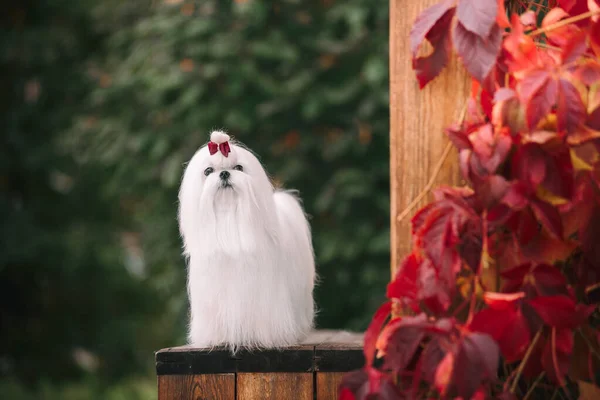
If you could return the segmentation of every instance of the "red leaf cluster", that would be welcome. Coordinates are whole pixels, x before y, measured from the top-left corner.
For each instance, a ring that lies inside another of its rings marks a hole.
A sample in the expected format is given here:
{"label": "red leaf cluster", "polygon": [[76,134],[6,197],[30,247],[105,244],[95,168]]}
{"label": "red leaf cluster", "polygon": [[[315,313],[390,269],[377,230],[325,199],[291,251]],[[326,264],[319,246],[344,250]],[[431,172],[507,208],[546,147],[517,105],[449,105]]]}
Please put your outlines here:
{"label": "red leaf cluster", "polygon": [[[598,347],[599,334],[584,334],[594,331],[594,313],[600,301],[600,0],[559,0],[542,19],[530,10],[521,15],[507,16],[503,0],[447,0],[430,7],[417,18],[410,36],[414,70],[422,88],[441,72],[454,49],[472,77],[472,89],[464,117],[445,131],[459,153],[460,170],[470,187],[441,187],[433,191],[433,200],[412,217],[412,252],[405,257],[387,288],[388,300],[376,314],[365,336],[365,368],[347,375],[340,387],[340,399],[464,398],[518,398],[526,393],[518,391],[543,379],[545,385],[564,386],[570,380],[589,381],[594,375],[593,362],[587,363],[587,374],[577,375],[573,368],[576,338],[581,333],[587,346]],[[420,48],[426,39],[434,49],[428,56],[419,56]],[[591,358],[598,352],[590,350],[584,355]],[[498,370],[505,374],[499,383]]]}

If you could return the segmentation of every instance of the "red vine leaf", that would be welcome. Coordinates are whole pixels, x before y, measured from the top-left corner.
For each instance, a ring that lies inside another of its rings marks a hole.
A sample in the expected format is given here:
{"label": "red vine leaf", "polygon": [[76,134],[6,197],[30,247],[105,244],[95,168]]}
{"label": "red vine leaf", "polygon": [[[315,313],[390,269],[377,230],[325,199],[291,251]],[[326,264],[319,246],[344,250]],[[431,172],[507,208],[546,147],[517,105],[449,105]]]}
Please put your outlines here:
{"label": "red vine leaf", "polygon": [[[505,358],[507,362],[512,362],[521,358],[525,352],[531,340],[530,330],[526,319],[521,311],[519,306],[523,293],[511,295],[498,295],[507,297],[506,303],[496,300],[490,308],[482,310],[474,316],[469,328],[473,331],[485,333],[491,336],[498,344],[502,354]],[[487,296],[486,302],[490,302],[492,296]]]}
{"label": "red vine leaf", "polygon": [[467,70],[472,76],[482,83],[489,74],[497,60],[502,44],[502,29],[494,23],[488,36],[483,38],[470,31],[458,20],[453,32],[453,42],[456,50]]}
{"label": "red vine leaf", "polygon": [[565,131],[568,133],[574,132],[585,119],[586,117],[585,107],[582,101],[580,93],[571,82],[565,79],[560,79],[558,82],[557,112],[557,127],[559,131]]}
{"label": "red vine leaf", "polygon": [[575,4],[576,4],[577,0],[558,0],[558,5],[567,12],[572,9]]}
{"label": "red vine leaf", "polygon": [[[451,0],[447,0],[430,7],[420,14],[416,20],[411,30],[410,37],[410,43],[412,55],[412,66],[416,73],[421,89],[437,76],[447,63],[451,46],[450,43],[449,31],[451,22],[454,15],[455,9]],[[416,57],[422,43],[426,39],[429,41],[434,49],[432,53],[425,57]]]}
{"label": "red vine leaf", "polygon": [[536,69],[526,74],[519,84],[519,92],[520,98],[526,109],[526,116],[527,124],[530,130],[534,129],[538,123],[550,112],[557,99],[558,91],[558,86],[556,82],[552,77],[549,72],[543,69]]}
{"label": "red vine leaf", "polygon": [[385,366],[397,372],[401,372],[408,366],[419,346],[425,337],[425,328],[428,324],[426,315],[423,313],[413,317],[409,316],[401,319],[396,319],[386,326],[380,336],[378,346],[382,351],[382,355],[385,355]]}
{"label": "red vine leaf", "polygon": [[573,351],[573,331],[566,329],[561,329],[553,328],[550,334],[550,338],[546,342],[542,356],[542,365],[548,376],[555,384],[565,385],[565,380],[564,378],[568,371],[571,362],[570,358]]}
{"label": "red vine leaf", "polygon": [[566,64],[574,62],[581,56],[586,52],[587,48],[586,37],[587,33],[584,31],[580,31],[569,37],[562,51],[561,58],[562,64]]}
{"label": "red vine leaf", "polygon": [[498,6],[497,12],[496,23],[502,28],[508,28],[510,27],[510,23],[508,19],[507,14],[505,7],[505,1],[503,0],[497,0],[497,8]]}
{"label": "red vine leaf", "polygon": [[598,20],[594,22],[590,28],[589,34],[590,46],[594,52],[596,56],[596,57],[600,57],[600,19],[598,19]]}
{"label": "red vine leaf", "polygon": [[555,296],[542,296],[529,300],[529,303],[548,326],[560,328],[572,329],[582,324],[594,309],[586,306],[577,305],[571,297],[563,295]]}
{"label": "red vine leaf", "polygon": [[487,38],[490,34],[492,28],[496,22],[496,19],[498,11],[498,5],[496,0],[459,0],[456,13],[459,22],[463,25],[465,29],[473,33],[482,38]]}
{"label": "red vine leaf", "polygon": [[498,345],[490,335],[477,332],[471,332],[462,337],[453,351],[447,353],[438,366],[435,377],[436,386],[441,393],[453,398],[457,396],[465,399],[472,399],[476,393],[485,381],[491,381],[496,378],[499,359],[499,350]]}
{"label": "red vine leaf", "polygon": [[559,213],[557,209],[553,206],[548,203],[539,200],[535,200],[531,202],[531,206],[534,213],[539,222],[546,228],[546,230],[557,238],[562,239],[563,237],[563,230],[562,221]]}
{"label": "red vine leaf", "polygon": [[369,368],[373,363],[375,352],[377,339],[384,324],[390,314],[392,303],[388,301],[381,306],[376,312],[364,336],[364,346],[363,350],[366,362],[365,365]]}

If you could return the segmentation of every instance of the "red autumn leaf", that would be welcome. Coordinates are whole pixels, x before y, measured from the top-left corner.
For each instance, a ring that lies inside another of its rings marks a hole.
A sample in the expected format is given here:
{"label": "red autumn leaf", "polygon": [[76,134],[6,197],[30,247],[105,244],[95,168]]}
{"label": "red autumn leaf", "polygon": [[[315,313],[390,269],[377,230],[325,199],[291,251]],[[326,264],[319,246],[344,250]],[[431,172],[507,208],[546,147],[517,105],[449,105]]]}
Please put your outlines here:
{"label": "red autumn leaf", "polygon": [[[596,82],[600,81],[600,62],[595,60],[589,59],[580,63],[574,73],[574,78],[580,80],[584,84],[589,86]],[[597,25],[600,26],[600,24]]]}
{"label": "red autumn leaf", "polygon": [[569,369],[571,361],[570,360],[574,345],[573,336],[573,332],[567,329],[561,329],[553,328],[550,335],[550,338],[546,340],[541,361],[543,367],[551,381],[562,386],[565,386],[565,376]]}
{"label": "red autumn leaf", "polygon": [[[566,237],[571,236],[579,231],[580,227],[586,227],[590,219],[596,205],[588,200],[594,197],[594,190],[589,183],[589,176],[586,174],[580,174],[576,180],[574,194],[571,201],[559,207],[562,219]],[[594,163],[590,160],[598,155],[593,144],[587,144],[573,149],[573,152],[581,159],[585,162]],[[580,239],[584,238],[586,234],[580,234]]]}
{"label": "red autumn leaf", "polygon": [[[464,122],[466,126],[468,131],[474,129],[480,125],[485,123],[485,116],[482,112],[476,101],[476,96],[467,99],[467,111],[465,115]],[[472,79],[472,82],[477,82],[476,80]]]}
{"label": "red autumn leaf", "polygon": [[441,393],[452,398],[456,396],[466,399],[471,399],[485,381],[491,381],[496,378],[499,359],[499,350],[498,345],[489,335],[477,332],[472,332],[462,337],[456,346],[454,352],[448,352],[437,368],[435,380],[436,386]]}
{"label": "red autumn leaf", "polygon": [[[436,274],[437,287],[454,287],[454,278],[461,268],[461,261],[457,252],[457,247],[460,242],[460,238],[469,222],[478,218],[460,193],[455,190],[435,191],[435,195],[439,197],[429,210],[424,211],[413,218],[413,227],[415,246],[424,253],[434,269]],[[423,270],[420,275],[421,279],[431,281],[428,273]],[[428,290],[427,286],[423,285],[424,290]]]}
{"label": "red autumn leaf", "polygon": [[498,5],[496,0],[459,0],[456,13],[458,20],[464,27],[464,28],[482,38],[487,38],[490,34],[492,28],[495,24],[498,10]]}
{"label": "red autumn leaf", "polygon": [[594,52],[596,56],[596,57],[600,57],[600,19],[599,19],[593,23],[590,28],[589,33],[590,46]]}
{"label": "red autumn leaf", "polygon": [[521,76],[520,72],[541,66],[540,64],[538,49],[532,38],[528,35],[524,35],[524,29],[517,14],[513,13],[511,17],[511,31],[504,41],[502,46],[505,50],[506,60],[506,64],[511,72],[518,73],[519,79]]}
{"label": "red autumn leaf", "polygon": [[447,310],[450,305],[450,296],[454,289],[454,275],[445,276],[444,274],[438,274],[431,261],[427,258],[421,258],[415,255],[411,254],[403,262],[395,278],[388,286],[388,298],[397,299],[413,308],[417,312],[418,301],[423,301],[426,306],[433,312],[439,314]]}
{"label": "red autumn leaf", "polygon": [[[567,45],[571,37],[579,33],[580,29],[574,24],[570,24],[555,28],[546,32],[546,38],[551,45],[563,48]],[[545,16],[542,22],[542,28],[546,28],[559,22],[564,19],[569,17],[570,15],[561,8],[552,8]]]}
{"label": "red autumn leaf", "polygon": [[480,103],[483,111],[487,117],[490,122],[492,119],[493,101],[493,97],[487,90],[483,89],[480,96]]}
{"label": "red autumn leaf", "polygon": [[565,328],[572,329],[582,324],[589,315],[590,311],[588,307],[582,306],[578,307],[573,299],[568,296],[561,295],[555,296],[543,296],[537,297],[528,301],[530,305],[534,308],[537,313],[548,326],[559,328]]}
{"label": "red autumn leaf", "polygon": [[533,211],[538,221],[544,226],[546,230],[554,236],[559,239],[563,239],[563,230],[562,221],[560,215],[558,211],[555,207],[548,203],[538,200],[534,200],[530,203]]}
{"label": "red autumn leaf", "polygon": [[[534,188],[543,182],[546,176],[546,154],[540,145],[533,143],[528,143],[519,147],[513,157],[511,165],[513,177],[529,185],[529,188]],[[520,189],[515,186],[514,190]]]}
{"label": "red autumn leaf", "polygon": [[510,150],[512,145],[512,140],[510,135],[500,132],[495,135],[492,125],[489,123],[480,127],[469,136],[475,156],[471,161],[471,168],[476,176],[481,177],[495,173],[499,167],[504,161]]}
{"label": "red autumn leaf", "polygon": [[525,293],[521,292],[515,293],[506,293],[488,292],[490,291],[484,293],[484,300],[487,305],[491,308],[495,310],[514,310],[519,301],[525,297]]}
{"label": "red autumn leaf", "polygon": [[514,212],[512,216],[507,219],[505,226],[512,231],[514,240],[517,243],[521,253],[525,247],[530,245],[533,240],[538,236],[540,232],[539,225],[530,207],[528,207],[520,211]]}
{"label": "red autumn leaf", "polygon": [[574,132],[586,117],[585,107],[582,101],[580,93],[571,82],[565,79],[559,79],[558,84],[557,108],[556,112],[557,116],[557,127],[559,131],[565,131],[569,133]]}
{"label": "red autumn leaf", "polygon": [[509,100],[510,99],[516,97],[516,93],[513,89],[507,88],[500,88],[494,93],[493,102],[496,103],[503,101]]}
{"label": "red autumn leaf", "polygon": [[482,181],[478,183],[477,190],[477,196],[482,206],[486,209],[490,209],[499,204],[506,194],[510,187],[510,185],[502,175],[491,175],[482,179]]}
{"label": "red autumn leaf", "polygon": [[[596,265],[596,270],[600,269],[600,248],[599,244],[600,234],[600,205],[597,204],[590,213],[589,218],[580,228],[579,233],[579,237],[584,255],[590,262]],[[600,275],[598,275],[596,279],[600,280]]]}
{"label": "red autumn leaf", "polygon": [[424,380],[434,385],[436,376],[436,371],[440,363],[446,355],[450,346],[448,339],[443,337],[433,337],[426,345],[421,356],[421,366]]}
{"label": "red autumn leaf", "polygon": [[566,64],[571,63],[575,61],[586,52],[587,48],[586,37],[587,33],[584,31],[579,31],[569,38],[565,44],[562,50],[561,59],[562,65]]}
{"label": "red autumn leaf", "polygon": [[447,352],[443,358],[439,363],[435,371],[434,382],[436,388],[443,396],[446,394],[448,387],[451,382],[451,378],[453,371],[455,362],[454,361],[455,355],[451,352]]}
{"label": "red autumn leaf", "polygon": [[510,27],[510,23],[508,19],[507,14],[505,7],[505,1],[503,0],[497,0],[497,5],[498,9],[497,13],[496,22],[501,28],[508,28]]}
{"label": "red autumn leaf", "polygon": [[479,226],[474,229],[469,230],[462,235],[461,240],[458,246],[458,253],[460,257],[473,272],[477,272],[479,269],[482,252],[482,235],[481,226]]}
{"label": "red autumn leaf", "polygon": [[529,283],[536,288],[536,295],[547,296],[557,294],[560,292],[566,292],[567,281],[565,277],[557,267],[547,264],[538,264],[532,269],[531,274],[532,279]]}
{"label": "red autumn leaf", "polygon": [[388,301],[383,304],[376,312],[364,336],[364,343],[363,350],[366,362],[365,364],[368,368],[372,365],[374,359],[377,339],[384,324],[390,314],[392,303]]}
{"label": "red autumn leaf", "polygon": [[365,369],[363,369],[352,371],[345,374],[344,375],[338,389],[340,400],[357,400],[362,398],[368,391],[368,375]]}
{"label": "red autumn leaf", "polygon": [[385,368],[389,368],[396,372],[401,372],[409,365],[421,343],[425,337],[425,328],[428,324],[426,314],[422,313],[414,317],[409,316],[394,320],[386,326],[380,336],[380,347],[385,355]]}
{"label": "red autumn leaf", "polygon": [[555,263],[560,261],[564,261],[572,255],[573,251],[577,248],[577,244],[573,241],[560,239],[550,234],[545,230],[539,230],[528,242],[521,245],[520,250],[522,255],[525,259],[540,263]]}
{"label": "red autumn leaf", "polygon": [[455,125],[447,128],[445,132],[450,140],[453,144],[459,151],[472,149],[472,145],[466,132],[458,126]]}
{"label": "red autumn leaf", "polygon": [[403,261],[399,267],[393,280],[388,284],[386,296],[390,299],[408,299],[413,300],[417,299],[418,288],[417,283],[417,279],[420,262],[415,254],[411,252]]}
{"label": "red autumn leaf", "polygon": [[539,122],[549,113],[556,102],[558,94],[558,84],[552,77],[548,71],[542,69],[538,69],[527,73],[519,84],[519,96],[522,102],[525,106],[527,124],[530,130],[533,130]]}
{"label": "red autumn leaf", "polygon": [[571,154],[569,148],[565,146],[561,146],[546,155],[546,171],[545,178],[542,184],[544,188],[553,194],[561,198],[569,200],[573,197],[575,188],[575,180]]}
{"label": "red autumn leaf", "polygon": [[413,57],[415,57],[423,41],[439,20],[449,11],[454,9],[454,2],[450,0],[439,2],[423,11],[416,19],[410,33],[410,44]]}
{"label": "red autumn leaf", "polygon": [[350,389],[346,388],[341,388],[341,390],[339,393],[338,399],[341,400],[356,400],[356,398]]}
{"label": "red autumn leaf", "polygon": [[497,397],[497,400],[519,400],[517,396],[509,391],[507,388],[506,390]]}
{"label": "red autumn leaf", "polygon": [[502,44],[502,29],[494,23],[490,33],[487,37],[483,38],[471,32],[458,20],[453,32],[453,40],[454,46],[464,65],[473,78],[477,79],[479,82],[483,82],[490,72],[498,57]]}
{"label": "red autumn leaf", "polygon": [[[588,12],[589,11],[588,6],[590,4],[590,0],[575,0],[575,4],[573,6],[569,11],[570,15],[575,17]],[[585,18],[573,23],[581,28],[586,28],[590,22],[594,18]]]}
{"label": "red autumn leaf", "polygon": [[436,206],[428,215],[416,237],[416,245],[423,250],[427,256],[432,262],[437,269],[443,269],[444,253],[452,250],[452,243],[445,243],[446,234],[447,230],[451,228],[454,209],[443,202],[435,202]]}
{"label": "red autumn leaf", "polygon": [[419,298],[422,299],[424,304],[435,314],[440,314],[447,311],[451,303],[451,295],[454,289],[454,280],[450,281],[445,279],[441,279],[436,272],[436,270],[430,261],[427,258],[420,266],[418,282],[419,286]]}
{"label": "red autumn leaf", "polygon": [[537,23],[536,17],[537,17],[535,12],[531,10],[528,10],[519,16],[520,21],[526,28],[536,27]]}
{"label": "red autumn leaf", "polygon": [[492,308],[485,309],[476,314],[468,328],[473,331],[485,333],[491,336],[498,344],[502,354],[505,358],[507,362],[512,362],[521,358],[529,345],[531,338],[529,326],[524,316],[519,307],[519,301],[511,303],[507,308],[496,309]]}
{"label": "red autumn leaf", "polygon": [[531,298],[539,296],[549,296],[562,294],[566,295],[568,294],[566,278],[559,269],[549,264],[538,264],[532,267],[530,262],[507,270],[502,271],[501,274],[505,281],[503,291],[508,292],[523,291],[526,293],[526,297]]}
{"label": "red autumn leaf", "polygon": [[577,1],[578,0],[558,0],[558,5],[563,9],[568,12],[570,10],[571,10]]}
{"label": "red autumn leaf", "polygon": [[520,292],[524,282],[525,278],[530,275],[532,269],[532,265],[529,261],[528,263],[521,264],[511,268],[506,269],[500,272],[501,277],[503,278],[505,282],[502,290],[509,293],[516,292]]}
{"label": "red autumn leaf", "polygon": [[426,220],[428,215],[434,210],[434,203],[430,203],[418,210],[415,214],[411,219],[411,233],[414,237],[421,229]]}
{"label": "red autumn leaf", "polygon": [[[450,26],[455,10],[453,5],[453,1],[447,0],[434,5],[425,10],[416,20],[411,30],[410,37],[410,42],[413,61],[413,68],[415,71],[421,88],[437,76],[446,65],[448,60],[450,49],[450,41],[449,32]],[[434,49],[432,53],[425,57],[416,57],[422,43],[426,38]]]}

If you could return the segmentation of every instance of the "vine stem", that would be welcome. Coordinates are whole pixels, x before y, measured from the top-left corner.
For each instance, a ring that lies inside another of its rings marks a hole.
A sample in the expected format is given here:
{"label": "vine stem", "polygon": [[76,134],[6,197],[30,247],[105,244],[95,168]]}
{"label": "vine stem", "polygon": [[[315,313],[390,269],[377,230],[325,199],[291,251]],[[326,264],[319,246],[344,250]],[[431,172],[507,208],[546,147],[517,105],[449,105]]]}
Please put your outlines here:
{"label": "vine stem", "polygon": [[440,159],[436,165],[429,181],[423,190],[419,194],[416,198],[412,200],[410,204],[403,210],[397,218],[398,222],[404,219],[411,211],[427,194],[431,190],[440,171],[443,165],[449,154],[453,143],[449,142],[444,149],[444,151]]}
{"label": "vine stem", "polygon": [[481,255],[478,269],[476,274],[473,278],[471,300],[469,311],[466,324],[469,325],[473,318],[475,311],[476,302],[477,298],[477,285],[479,282],[481,272],[485,269],[489,268],[488,257],[488,244],[487,229],[488,231],[487,222],[487,210],[484,210],[482,217],[482,229],[483,239]]}
{"label": "vine stem", "polygon": [[600,14],[600,8],[595,10],[591,11],[572,17],[559,21],[546,27],[535,30],[530,33],[530,36],[534,36],[551,31],[578,21]]}
{"label": "vine stem", "polygon": [[581,328],[578,328],[577,331],[581,336],[588,346],[590,350],[590,354],[591,354],[595,355],[600,361],[600,353],[595,349],[593,344],[589,341],[589,339],[584,333]]}
{"label": "vine stem", "polygon": [[[423,190],[418,194],[416,198],[412,200],[398,216],[397,219],[398,222],[402,221],[411,211],[428,193],[432,188],[438,175],[442,168],[445,161],[450,153],[452,147],[452,143],[448,142],[445,147],[441,157],[438,162],[435,166],[432,175],[430,179]],[[460,114],[459,124],[462,124],[466,115],[467,108],[467,104],[466,102]]]}
{"label": "vine stem", "polygon": [[525,366],[528,360],[531,355],[536,344],[540,337],[542,332],[542,328],[540,328],[536,334],[533,340],[527,350],[518,368],[515,376],[511,386],[510,392],[514,394],[519,380]]}
{"label": "vine stem", "polygon": [[529,398],[535,388],[543,378],[545,376],[545,372],[543,370],[529,389],[523,399],[524,400],[530,399]]}

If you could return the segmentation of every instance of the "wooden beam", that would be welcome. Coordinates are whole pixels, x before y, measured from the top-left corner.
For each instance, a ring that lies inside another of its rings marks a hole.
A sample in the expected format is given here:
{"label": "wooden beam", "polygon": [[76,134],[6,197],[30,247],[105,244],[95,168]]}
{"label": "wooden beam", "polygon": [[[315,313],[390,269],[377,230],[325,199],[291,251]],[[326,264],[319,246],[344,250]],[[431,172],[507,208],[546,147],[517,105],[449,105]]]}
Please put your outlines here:
{"label": "wooden beam", "polygon": [[[420,91],[412,66],[409,37],[412,26],[418,15],[427,8],[439,2],[439,0],[390,0],[390,172],[391,194],[391,266],[392,278],[398,265],[406,254],[411,250],[410,219],[414,213],[430,199],[430,195],[426,196],[403,220],[397,219],[404,209],[423,191],[431,177],[448,141],[443,130],[459,117],[468,96],[470,85],[467,73],[454,55],[441,75]],[[456,151],[452,150],[435,181],[435,185],[442,184],[460,184]]]}
{"label": "wooden beam", "polygon": [[338,396],[338,387],[346,372],[359,369],[364,366],[363,346],[363,334],[340,331],[315,331],[299,345],[276,350],[272,349],[247,351],[242,350],[234,355],[224,348],[204,349],[184,346],[162,349],[156,353],[156,369],[158,381],[158,400],[288,400],[336,400]]}

